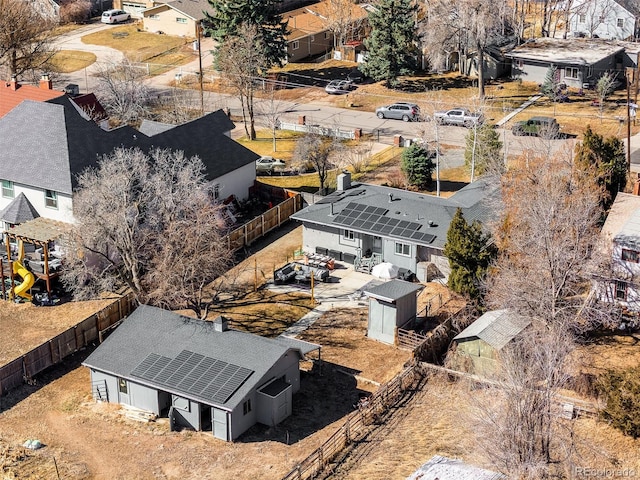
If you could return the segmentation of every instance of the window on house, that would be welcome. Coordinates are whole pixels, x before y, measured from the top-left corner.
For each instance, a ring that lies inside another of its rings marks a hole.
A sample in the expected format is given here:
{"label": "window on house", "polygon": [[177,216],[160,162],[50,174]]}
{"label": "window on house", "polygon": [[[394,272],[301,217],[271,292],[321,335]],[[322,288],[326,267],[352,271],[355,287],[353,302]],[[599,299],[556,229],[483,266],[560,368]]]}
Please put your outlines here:
{"label": "window on house", "polygon": [[586,23],[586,14],[582,13],[583,14],[579,14],[578,18],[578,22],[582,24]]}
{"label": "window on house", "polygon": [[14,198],[14,187],[13,182],[5,180],[2,180],[2,197],[9,198]]}
{"label": "window on house", "polygon": [[185,24],[187,23],[187,19],[182,17],[176,17],[176,22],[178,23]]}
{"label": "window on house", "polygon": [[618,18],[617,21],[617,27],[620,28],[624,28],[624,19],[620,18]]}
{"label": "window on house", "polygon": [[601,14],[599,18],[599,22],[602,23],[604,23],[606,19],[606,18],[605,14]]}
{"label": "window on house", "polygon": [[399,255],[408,256],[410,256],[411,252],[411,246],[408,244],[401,243],[399,242],[395,242],[395,253]]}
{"label": "window on house", "polygon": [[627,282],[618,280],[616,282],[615,289],[616,287],[615,296],[616,299],[625,300],[627,299]]}
{"label": "window on house", "polygon": [[159,20],[160,18],[161,17],[157,14],[152,14],[147,17],[153,20]]}
{"label": "window on house", "polygon": [[53,208],[57,209],[58,207],[58,203],[57,194],[55,191],[47,190],[45,192],[45,206],[49,208]]}
{"label": "window on house", "polygon": [[299,47],[299,41],[296,40],[291,43],[291,46],[292,50],[297,50]]}
{"label": "window on house", "polygon": [[628,249],[622,249],[621,257],[623,261],[626,261],[636,263],[640,263],[640,252]]}
{"label": "window on house", "polygon": [[579,77],[579,70],[578,68],[568,67],[569,68],[565,68],[565,78],[576,79],[580,78]]}
{"label": "window on house", "polygon": [[119,380],[118,378],[118,388],[119,392],[124,394],[128,394],[128,388],[127,381],[124,379],[120,378]]}
{"label": "window on house", "polygon": [[172,399],[172,404],[174,408],[189,412],[190,412],[190,401],[187,399],[182,397],[176,396],[175,395]]}
{"label": "window on house", "polygon": [[518,68],[522,68],[524,65],[524,63],[522,59],[515,59],[515,66]]}
{"label": "window on house", "polygon": [[314,42],[315,40],[315,35],[311,35],[310,38],[310,42]]}
{"label": "window on house", "polygon": [[348,230],[344,229],[346,230],[343,230],[343,238],[344,240],[353,241],[355,240],[355,236],[354,231]]}
{"label": "window on house", "polygon": [[252,411],[251,400],[252,399],[247,399],[243,404],[243,414],[246,415]]}
{"label": "window on house", "polygon": [[214,200],[218,200],[220,197],[220,185],[218,184],[214,184],[213,186],[212,195],[213,193],[213,198]]}

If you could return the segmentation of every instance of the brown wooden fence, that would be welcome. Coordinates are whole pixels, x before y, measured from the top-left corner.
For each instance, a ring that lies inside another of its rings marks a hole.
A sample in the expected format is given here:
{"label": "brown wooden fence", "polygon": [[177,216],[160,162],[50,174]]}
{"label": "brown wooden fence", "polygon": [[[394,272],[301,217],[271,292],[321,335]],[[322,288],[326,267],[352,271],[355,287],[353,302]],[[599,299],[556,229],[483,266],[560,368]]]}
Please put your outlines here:
{"label": "brown wooden fence", "polygon": [[33,377],[47,368],[58,363],[71,354],[99,339],[101,332],[107,329],[129,314],[133,309],[133,297],[128,294],[117,299],[108,306],[60,334],[0,368],[0,397],[8,391],[21,385],[32,381]]}
{"label": "brown wooden fence", "polygon": [[366,427],[374,422],[402,399],[406,391],[413,387],[420,376],[420,370],[414,365],[404,370],[390,381],[382,386],[360,406],[358,410],[350,414],[343,425],[328,439],[324,443],[290,471],[282,480],[304,480],[312,478],[319,474],[344,448],[352,442],[359,440],[367,431]]}
{"label": "brown wooden fence", "polygon": [[278,227],[288,220],[290,216],[299,211],[302,207],[302,198],[298,193],[292,197],[288,198],[281,203],[268,210],[263,214],[240,227],[230,232],[226,237],[229,248],[235,251],[250,245],[256,240],[272,230]]}

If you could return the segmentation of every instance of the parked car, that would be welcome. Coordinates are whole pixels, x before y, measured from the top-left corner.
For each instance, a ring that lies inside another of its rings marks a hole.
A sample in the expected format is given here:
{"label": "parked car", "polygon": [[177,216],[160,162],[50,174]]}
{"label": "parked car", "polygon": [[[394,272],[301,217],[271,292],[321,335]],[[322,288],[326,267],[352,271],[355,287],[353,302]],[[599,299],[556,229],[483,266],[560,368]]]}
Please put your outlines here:
{"label": "parked car", "polygon": [[412,103],[400,102],[376,108],[376,116],[381,119],[399,119],[406,122],[411,121],[420,121],[420,109],[418,105]]}
{"label": "parked car", "polygon": [[555,118],[549,117],[536,116],[529,119],[530,120],[516,122],[512,127],[512,134],[519,136],[525,135],[534,136],[539,136],[549,138],[557,138],[560,134],[560,127]]}
{"label": "parked car", "polygon": [[282,168],[285,166],[285,162],[279,159],[275,158],[271,156],[263,156],[256,161],[256,172],[266,174],[272,174],[275,168]]}
{"label": "parked car", "polygon": [[464,108],[455,108],[450,110],[437,112],[434,113],[434,118],[439,124],[446,125],[454,125],[463,126],[468,128],[483,123],[484,117],[482,113],[473,113]]}
{"label": "parked car", "polygon": [[130,14],[122,10],[115,9],[111,9],[103,12],[101,18],[101,23],[113,24],[123,22],[128,20],[132,17]]}
{"label": "parked car", "polygon": [[344,94],[348,93],[356,87],[348,80],[333,80],[325,87],[325,91],[330,94]]}

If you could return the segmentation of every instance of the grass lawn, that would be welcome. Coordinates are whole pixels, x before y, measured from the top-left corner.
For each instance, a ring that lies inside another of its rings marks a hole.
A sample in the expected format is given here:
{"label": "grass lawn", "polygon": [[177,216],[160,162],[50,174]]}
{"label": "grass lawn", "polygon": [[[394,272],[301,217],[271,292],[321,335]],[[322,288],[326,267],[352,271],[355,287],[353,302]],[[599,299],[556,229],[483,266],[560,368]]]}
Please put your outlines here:
{"label": "grass lawn", "polygon": [[[161,35],[140,31],[135,23],[111,28],[87,35],[82,37],[83,43],[110,47],[122,51],[127,58],[134,62],[145,62],[172,67],[186,63],[196,58],[195,53],[186,46],[192,39]],[[162,73],[162,70],[158,70],[151,73]]]}
{"label": "grass lawn", "polygon": [[56,53],[50,61],[52,70],[59,73],[68,73],[80,70],[92,64],[96,61],[96,55],[90,52],[86,52],[73,50],[61,50]]}

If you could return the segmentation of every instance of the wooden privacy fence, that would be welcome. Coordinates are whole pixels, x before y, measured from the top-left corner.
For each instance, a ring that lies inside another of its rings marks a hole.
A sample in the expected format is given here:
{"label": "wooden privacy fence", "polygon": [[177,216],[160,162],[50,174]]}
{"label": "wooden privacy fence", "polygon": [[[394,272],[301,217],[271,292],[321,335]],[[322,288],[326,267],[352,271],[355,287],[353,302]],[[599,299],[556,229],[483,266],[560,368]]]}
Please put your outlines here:
{"label": "wooden privacy fence", "polygon": [[374,422],[403,398],[405,392],[412,387],[420,377],[420,370],[414,365],[402,372],[387,383],[383,385],[372,395],[365,402],[361,402],[359,408],[348,416],[344,424],[328,439],[322,445],[301,462],[294,467],[282,480],[304,480],[313,478],[317,475],[349,444],[360,439],[366,432],[366,427]]}
{"label": "wooden privacy fence", "polygon": [[8,391],[25,383],[30,383],[33,377],[47,368],[60,362],[73,353],[99,339],[102,332],[118,322],[133,310],[133,298],[130,294],[119,298],[111,304],[60,334],[0,368],[0,397]]}
{"label": "wooden privacy fence", "polygon": [[290,216],[299,211],[302,207],[302,197],[297,193],[296,195],[285,200],[283,202],[268,210],[263,214],[240,227],[230,232],[226,237],[229,248],[235,251],[250,245],[256,240],[272,230],[278,227],[288,220]]}

